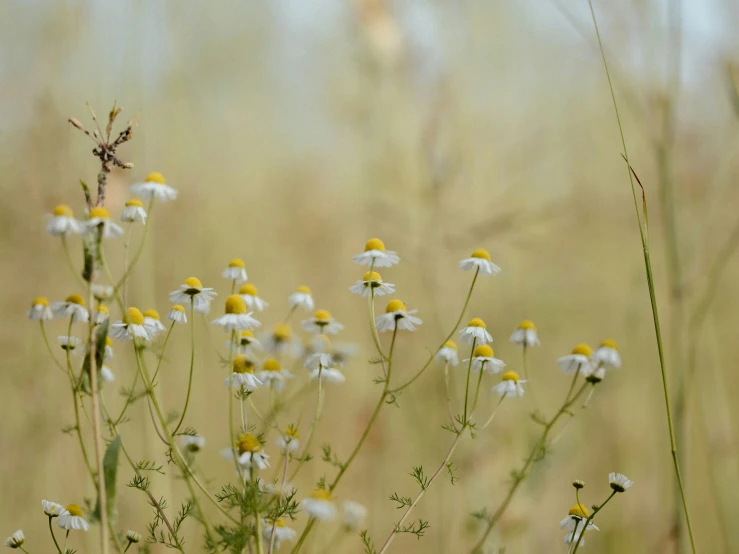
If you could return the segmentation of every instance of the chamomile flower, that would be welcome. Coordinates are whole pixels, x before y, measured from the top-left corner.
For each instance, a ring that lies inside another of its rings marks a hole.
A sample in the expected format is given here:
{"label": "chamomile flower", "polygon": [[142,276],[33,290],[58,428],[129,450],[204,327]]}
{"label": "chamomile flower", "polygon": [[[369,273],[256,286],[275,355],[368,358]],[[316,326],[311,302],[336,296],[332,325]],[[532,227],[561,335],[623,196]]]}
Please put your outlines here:
{"label": "chamomile flower", "polygon": [[166,184],[166,180],[162,174],[158,172],[153,172],[148,174],[144,182],[132,185],[131,190],[137,196],[144,199],[149,199],[154,198],[160,201],[165,202],[169,200],[173,200],[177,198],[178,191],[170,186]]}
{"label": "chamomile flower", "polygon": [[396,252],[387,250],[383,241],[377,238],[372,238],[366,242],[364,252],[353,256],[352,260],[361,265],[380,267],[389,267],[399,263],[400,259]]}
{"label": "chamomile flower", "polygon": [[93,295],[98,302],[102,302],[110,299],[113,295],[114,287],[108,285],[96,284],[92,284],[91,288]]}
{"label": "chamomile flower", "polygon": [[65,236],[71,234],[79,234],[83,232],[83,227],[79,221],[74,218],[73,212],[67,205],[61,204],[55,207],[49,218],[46,229],[47,233],[53,236]]}
{"label": "chamomile flower", "polygon": [[250,312],[247,313],[247,307],[245,302],[240,295],[230,295],[225,302],[225,315],[212,321],[212,324],[220,327],[226,332],[239,331],[258,327],[262,324],[252,317]]}
{"label": "chamomile flower", "polygon": [[7,538],[5,542],[5,546],[14,549],[21,548],[25,541],[25,537],[22,530],[18,530],[11,535],[11,536]]}
{"label": "chamomile flower", "polygon": [[110,336],[108,336],[110,335],[106,336],[106,340],[104,354],[104,361],[109,361],[113,358],[114,354],[112,346],[112,340]]}
{"label": "chamomile flower", "polygon": [[621,359],[615,341],[609,339],[602,342],[592,355],[592,361],[595,366],[601,365],[607,368],[621,368]]}
{"label": "chamomile flower", "polygon": [[82,342],[80,338],[72,336],[58,336],[58,342],[62,350],[68,351],[72,354],[77,355],[79,351],[78,347]]}
{"label": "chamomile flower", "polygon": [[131,199],[126,203],[121,215],[121,221],[130,223],[138,221],[145,225],[147,214],[141,201],[137,199]]}
{"label": "chamomile flower", "polygon": [[624,492],[633,486],[633,482],[624,475],[623,474],[611,472],[609,475],[609,482],[610,486],[615,492],[620,493]]}
{"label": "chamomile flower", "polygon": [[298,341],[295,338],[292,330],[288,324],[280,323],[275,326],[270,334],[265,337],[263,341],[265,348],[269,351],[279,355],[287,354],[293,356],[298,356],[302,348]]}
{"label": "chamomile flower", "polygon": [[571,354],[558,359],[558,364],[563,371],[567,373],[579,371],[586,376],[592,372],[593,367],[591,363],[592,350],[587,344],[581,343],[574,347]]}
{"label": "chamomile flower", "polygon": [[276,523],[272,520],[264,517],[263,522],[264,528],[262,532],[262,536],[266,541],[270,541],[272,539],[273,527],[274,529],[274,538],[275,550],[279,549],[279,547],[282,541],[294,541],[296,537],[296,532],[288,526],[283,518],[278,518]]}
{"label": "chamomile flower", "polygon": [[302,325],[305,330],[311,332],[315,332],[321,334],[336,334],[341,331],[344,327],[342,324],[335,320],[327,310],[319,310],[314,313],[313,317],[303,321]]}
{"label": "chamomile flower", "polygon": [[145,318],[141,311],[137,308],[129,306],[123,319],[112,324],[110,332],[111,336],[119,340],[124,341],[135,339],[141,339],[148,341],[151,337],[145,325]]}
{"label": "chamomile flower", "polygon": [[461,269],[466,271],[475,270],[480,274],[485,276],[496,275],[501,271],[500,267],[493,263],[487,250],[481,248],[474,251],[469,258],[462,260],[459,265]]}
{"label": "chamomile flower", "polygon": [[471,344],[474,342],[479,345],[483,345],[488,343],[493,342],[493,338],[487,331],[485,322],[479,318],[474,318],[468,322],[467,326],[460,330],[461,339],[463,343]]}
{"label": "chamomile flower", "polygon": [[329,338],[325,335],[317,335],[311,338],[309,348],[313,352],[305,358],[304,367],[311,370],[321,368],[331,368],[337,365],[331,352],[331,343]]}
{"label": "chamomile flower", "polygon": [[351,357],[355,356],[358,350],[356,344],[352,343],[344,343],[340,342],[332,344],[332,350],[331,352],[334,366],[343,367]]}
{"label": "chamomile flower", "polygon": [[84,222],[86,233],[94,232],[101,229],[102,237],[108,239],[113,238],[117,238],[123,235],[125,230],[110,219],[110,214],[106,208],[99,206],[91,209],[90,211],[88,220]]}
{"label": "chamomile flower", "polygon": [[330,521],[334,519],[336,515],[336,508],[334,503],[331,499],[331,494],[327,489],[319,488],[314,491],[310,497],[303,499],[302,503],[302,508],[313,518],[324,521]]}
{"label": "chamomile flower", "polygon": [[510,338],[510,342],[519,345],[524,348],[540,345],[536,327],[530,320],[523,320],[518,326],[511,336]]}
{"label": "chamomile flower", "polygon": [[[250,470],[253,467],[259,469],[265,469],[270,466],[268,460],[269,456],[263,452],[263,448],[257,437],[251,433],[247,433],[239,436],[235,444],[235,449],[238,462],[242,469]],[[230,448],[221,450],[221,455],[228,459],[233,459],[234,453],[233,449]]]}
{"label": "chamomile flower", "polygon": [[181,304],[176,304],[171,307],[167,317],[168,320],[180,324],[187,324],[187,317],[185,308]]}
{"label": "chamomile flower", "polygon": [[311,291],[307,286],[301,285],[289,296],[289,304],[291,309],[295,309],[299,307],[307,311],[313,310],[315,306]]}
{"label": "chamomile flower", "polygon": [[419,325],[423,323],[421,319],[413,315],[418,310],[407,310],[405,305],[401,300],[395,299],[389,302],[386,306],[385,314],[378,316],[375,321],[376,328],[379,332],[392,331],[397,327],[398,330],[402,330],[415,331],[415,325]]}
{"label": "chamomile flower", "polygon": [[[491,374],[498,373],[506,366],[505,362],[494,357],[494,352],[491,346],[487,344],[482,344],[476,346],[473,352],[471,368],[471,371],[476,372],[482,370],[484,370]],[[463,361],[466,362],[470,362],[470,358]]]}
{"label": "chamomile flower", "polygon": [[244,283],[239,290],[239,294],[244,300],[248,308],[253,310],[262,311],[270,305],[258,296],[258,289],[251,283]]}
{"label": "chamomile flower", "polygon": [[234,258],[229,263],[226,269],[222,273],[222,277],[231,281],[235,281],[238,285],[247,281],[247,274],[244,261],[239,258]]}
{"label": "chamomile flower", "polygon": [[46,515],[50,517],[58,517],[64,511],[64,507],[60,504],[55,502],[46,500],[42,500],[41,502],[43,510]]}
{"label": "chamomile flower", "polygon": [[316,380],[320,378],[321,381],[329,383],[343,383],[346,379],[343,373],[339,370],[335,368],[317,368],[310,371],[310,380]]}
{"label": "chamomile flower", "polygon": [[48,321],[54,318],[54,313],[50,306],[49,301],[44,297],[38,297],[33,300],[30,308],[27,313],[28,318],[35,321]]}
{"label": "chamomile flower", "polygon": [[492,390],[498,393],[501,397],[514,398],[521,398],[524,394],[524,389],[521,383],[526,383],[526,380],[521,380],[515,371],[508,371],[503,374],[499,383],[492,388]]}
{"label": "chamomile flower", "polygon": [[342,519],[342,523],[343,527],[350,531],[357,531],[363,527],[367,513],[367,509],[362,505],[354,501],[347,500],[342,503],[343,510]]}
{"label": "chamomile flower", "polygon": [[101,376],[104,382],[110,383],[115,381],[115,376],[113,372],[108,365],[103,365],[101,369]]}
{"label": "chamomile flower", "polygon": [[108,307],[100,303],[95,310],[95,315],[94,322],[99,325],[103,323],[109,319],[110,313]]}
{"label": "chamomile flower", "polygon": [[205,444],[205,440],[204,437],[197,435],[181,435],[179,438],[181,447],[187,451],[192,452],[196,452],[204,448]]}
{"label": "chamomile flower", "polygon": [[166,331],[166,327],[161,322],[160,316],[157,310],[153,309],[149,309],[143,312],[144,320],[144,325],[148,333],[152,339],[162,332]]}
{"label": "chamomile flower", "polygon": [[585,523],[589,515],[587,508],[581,504],[576,504],[569,510],[568,514],[560,523],[560,529],[567,529],[564,539],[565,544],[576,544],[579,539],[580,546],[584,546],[584,538],[580,540],[580,535],[587,531],[594,530],[598,530],[598,527],[592,523],[588,523],[587,528],[585,528]]}
{"label": "chamomile flower", "polygon": [[55,318],[66,318],[71,317],[73,323],[82,322],[87,322],[89,319],[89,313],[85,306],[85,301],[79,294],[72,294],[63,301],[53,302],[50,306]]}
{"label": "chamomile flower", "polygon": [[241,331],[241,332],[237,337],[235,344],[232,344],[230,340],[226,342],[226,347],[232,347],[237,352],[245,354],[249,352],[251,348],[257,349],[261,349],[261,342],[256,338],[251,330],[246,329]]}
{"label": "chamomile flower", "polygon": [[277,498],[283,498],[295,494],[297,489],[289,482],[283,482],[285,483],[278,482],[266,483],[260,480],[260,486],[264,493]]}
{"label": "chamomile flower", "polygon": [[199,279],[195,277],[189,277],[184,282],[179,289],[170,293],[169,297],[170,301],[176,304],[188,305],[192,302],[193,310],[200,313],[208,313],[210,307],[210,303],[217,294],[212,288],[204,287]]}
{"label": "chamomile flower", "polygon": [[591,368],[586,375],[586,380],[591,383],[594,384],[600,383],[604,378],[606,373],[605,367],[600,366],[596,368]]}
{"label": "chamomile flower", "polygon": [[361,280],[356,281],[349,289],[352,293],[359,294],[362,296],[367,296],[372,288],[374,296],[380,296],[393,293],[395,292],[395,284],[384,283],[380,274],[374,271],[372,272],[366,272]]}
{"label": "chamomile flower", "polygon": [[458,356],[458,352],[456,344],[452,341],[448,341],[444,343],[444,344],[435,355],[436,359],[442,361],[447,364],[454,366],[458,365],[459,361]]}
{"label": "chamomile flower", "polygon": [[290,426],[276,439],[276,445],[283,450],[289,452],[293,452],[298,449],[300,444],[299,439],[299,434],[297,428]]}
{"label": "chamomile flower", "polygon": [[224,382],[226,387],[230,387],[236,390],[241,390],[242,388],[247,391],[253,391],[264,383],[254,375],[254,363],[244,355],[237,355],[233,361],[232,366],[232,372],[231,376],[226,378]]}
{"label": "chamomile flower", "polygon": [[271,386],[274,390],[279,391],[284,389],[286,385],[286,379],[294,378],[292,374],[286,370],[282,369],[281,365],[277,359],[269,358],[263,362],[263,369],[256,374],[259,381],[267,385]]}
{"label": "chamomile flower", "polygon": [[139,533],[132,530],[128,530],[126,533],[126,539],[127,539],[129,543],[136,543],[140,542],[141,538],[141,536]]}
{"label": "chamomile flower", "polygon": [[76,504],[68,504],[59,516],[58,521],[58,526],[69,531],[70,530],[81,530],[86,531],[90,528],[88,522],[83,517],[82,509]]}

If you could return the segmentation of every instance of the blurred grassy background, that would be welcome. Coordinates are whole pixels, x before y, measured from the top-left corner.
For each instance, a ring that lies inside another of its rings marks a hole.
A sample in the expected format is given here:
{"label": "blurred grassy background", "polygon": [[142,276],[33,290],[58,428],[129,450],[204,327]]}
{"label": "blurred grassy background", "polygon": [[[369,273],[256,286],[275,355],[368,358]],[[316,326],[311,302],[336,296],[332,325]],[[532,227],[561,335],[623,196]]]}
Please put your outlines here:
{"label": "blurred grassy background", "polygon": [[[348,328],[339,339],[360,344],[343,386],[329,389],[318,444],[329,442],[344,458],[357,439],[377,397],[364,302],[346,289],[363,271],[349,260],[370,236],[380,236],[404,261],[382,274],[425,321],[419,332],[400,339],[398,372],[410,376],[455,321],[471,277],[455,266],[475,248],[485,246],[504,273],[479,282],[468,314],[483,317],[495,339],[496,355],[518,369],[521,355],[506,339],[523,317],[537,322],[543,345],[532,353],[532,384],[547,415],[559,404],[569,384],[554,362],[580,341],[617,340],[625,365],[599,386],[589,409],[576,417],[521,490],[489,544],[511,553],[565,550],[558,524],[573,503],[571,479],[584,479],[586,505],[603,499],[608,471],[624,471],[637,485],[599,516],[601,532],[588,537],[588,550],[603,552],[672,552],[673,479],[653,329],[635,217],[609,94],[585,2],[488,3],[357,0],[353,2],[278,0],[270,2],[5,2],[0,5],[0,140],[3,303],[0,429],[3,533],[23,527],[31,553],[50,546],[39,504],[43,497],[67,503],[94,496],[75,441],[59,429],[72,421],[69,393],[48,359],[35,326],[22,320],[31,298],[41,294],[57,300],[74,291],[58,242],[43,234],[44,213],[65,201],[80,215],[84,204],[77,180],[95,181],[96,168],[86,140],[65,121],[72,114],[87,123],[86,100],[103,115],[115,98],[142,123],[121,153],[137,168],[111,176],[108,207],[117,215],[129,194],[127,185],[158,169],[182,194],[175,203],[157,206],[150,243],[130,288],[134,304],[168,311],[167,293],[192,273],[224,295],[228,289],[218,274],[234,255],[245,258],[250,278],[271,305],[262,321],[275,322],[287,312],[287,295],[301,283]],[[739,268],[724,245],[736,224],[738,129],[730,76],[737,59],[737,6],[727,1],[631,2],[596,5],[619,96],[632,162],[645,186],[650,209],[650,234],[671,370],[683,365],[691,344],[697,348],[696,376],[687,384],[689,421],[684,472],[701,552],[739,552],[739,532],[730,517],[739,509],[734,395],[738,392],[735,283]],[[505,402],[493,426],[462,446],[455,457],[460,482],[437,481],[414,514],[432,523],[425,539],[396,538],[395,552],[466,552],[477,534],[468,512],[497,506],[506,491],[508,474],[528,451],[538,428],[527,418],[531,400]],[[447,448],[442,374],[436,367],[400,399],[401,409],[386,407],[364,450],[337,493],[370,507],[369,528],[381,544],[398,515],[387,496],[416,492],[408,473],[413,465],[436,466]],[[187,420],[209,441],[199,463],[216,487],[231,477],[231,466],[216,453],[226,443],[221,336],[200,326],[195,400]],[[187,332],[176,335],[163,379],[165,404],[178,409],[184,395],[188,354]],[[163,457],[143,405],[138,405],[124,433],[136,457]],[[123,487],[131,471],[121,467],[120,527],[142,530],[150,515],[142,493]],[[691,326],[715,259],[727,260],[704,324]],[[672,289],[664,216],[673,207],[681,281]],[[335,472],[317,459],[307,466],[297,484],[305,490],[321,475]],[[129,381],[132,362],[117,345],[116,388]],[[179,481],[156,480],[153,491],[181,500],[185,496]],[[309,551],[324,552],[333,527],[315,535]],[[95,535],[72,539],[79,552],[96,551]],[[332,551],[362,552],[354,536]],[[201,537],[191,533],[188,545],[197,552]],[[109,255],[120,269],[120,248]],[[65,331],[55,321],[51,337]]]}

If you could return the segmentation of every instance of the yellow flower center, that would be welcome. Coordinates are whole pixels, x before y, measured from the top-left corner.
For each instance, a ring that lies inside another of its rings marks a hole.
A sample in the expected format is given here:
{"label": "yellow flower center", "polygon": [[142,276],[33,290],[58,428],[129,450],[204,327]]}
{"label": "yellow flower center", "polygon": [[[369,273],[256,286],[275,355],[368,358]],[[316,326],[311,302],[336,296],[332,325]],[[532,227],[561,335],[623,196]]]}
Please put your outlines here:
{"label": "yellow flower center", "polygon": [[402,300],[396,299],[392,299],[386,306],[385,313],[390,313],[400,311],[408,311],[405,305]]}
{"label": "yellow flower center", "polygon": [[106,336],[106,346],[112,347],[112,340],[110,336]]}
{"label": "yellow flower center", "polygon": [[143,312],[143,316],[149,318],[157,320],[161,319],[159,314],[157,310],[154,309],[150,309]]}
{"label": "yellow flower center", "polygon": [[376,250],[383,251],[385,250],[385,246],[383,241],[377,238],[372,238],[366,242],[365,251]]}
{"label": "yellow flower center", "polygon": [[277,372],[281,371],[281,366],[278,360],[273,358],[269,358],[264,361],[263,368],[266,371]]}
{"label": "yellow flower center", "polygon": [[137,199],[132,199],[124,204],[128,207],[138,207],[143,208],[143,205],[141,201]]}
{"label": "yellow flower center", "polygon": [[83,298],[78,294],[72,294],[65,299],[65,302],[75,304],[82,306],[84,306],[85,302]]}
{"label": "yellow flower center", "polygon": [[53,213],[54,216],[58,217],[60,216],[73,217],[73,212],[70,207],[64,204],[60,204],[54,208]]}
{"label": "yellow flower center", "polygon": [[248,359],[243,355],[238,355],[233,362],[233,372],[242,374],[245,373],[253,373],[253,367],[254,365],[252,361]]}
{"label": "yellow flower center", "polygon": [[171,307],[171,310],[174,310],[180,312],[185,313],[185,309],[182,305],[176,304]]}
{"label": "yellow flower center", "polygon": [[381,281],[382,279],[380,274],[376,272],[372,271],[374,272],[366,272],[363,276],[362,280],[365,281]]}
{"label": "yellow flower center", "polygon": [[481,357],[494,358],[494,352],[492,347],[487,344],[483,345],[479,345],[475,347],[473,355],[475,357]]}
{"label": "yellow flower center", "polygon": [[468,322],[467,326],[470,327],[480,327],[484,329],[486,328],[486,324],[485,323],[482,319],[478,318],[474,318]]}
{"label": "yellow flower center", "polygon": [[292,335],[292,330],[287,324],[281,323],[276,325],[273,331],[273,338],[277,341],[283,341],[289,339]]}
{"label": "yellow flower center", "polygon": [[199,294],[203,287],[201,282],[198,278],[194,277],[189,277],[183,282],[189,288],[183,292],[187,294],[192,295]]}
{"label": "yellow flower center", "polygon": [[277,527],[281,527],[282,528],[286,527],[286,523],[284,519],[282,518],[278,518],[276,525]]}
{"label": "yellow flower center", "polygon": [[239,288],[239,294],[244,295],[257,296],[258,292],[257,288],[251,283],[246,283]]}
{"label": "yellow flower center", "polygon": [[536,330],[536,326],[535,325],[532,321],[528,320],[523,320],[518,326],[519,329],[530,330]]}
{"label": "yellow flower center", "polygon": [[229,267],[232,267],[245,268],[245,264],[243,260],[239,258],[233,258],[229,263]]}
{"label": "yellow flower center", "polygon": [[314,490],[311,496],[315,499],[324,500],[330,500],[331,496],[331,493],[327,490],[323,488],[319,488],[319,489]]}
{"label": "yellow flower center", "polygon": [[582,355],[588,357],[592,356],[592,350],[586,343],[581,343],[574,347],[572,351],[572,355]]}
{"label": "yellow flower center", "polygon": [[569,510],[568,515],[580,517],[585,519],[589,517],[589,513],[587,509],[584,505],[580,504],[576,504]]}
{"label": "yellow flower center", "polygon": [[83,517],[83,513],[81,509],[78,505],[73,503],[66,506],[65,509],[73,516]]}
{"label": "yellow flower center", "polygon": [[292,438],[299,439],[299,434],[297,428],[290,426],[285,430],[284,434]]}
{"label": "yellow flower center", "polygon": [[240,454],[244,454],[246,452],[259,452],[262,448],[260,443],[257,437],[250,433],[239,436],[236,445]]}
{"label": "yellow flower center", "polygon": [[472,253],[471,257],[474,258],[484,259],[491,262],[491,258],[487,250],[481,248],[476,250]]}
{"label": "yellow flower center", "polygon": [[611,348],[615,350],[617,350],[617,346],[614,340],[610,339],[605,339],[607,340],[602,341],[600,345],[602,347],[606,347]]}
{"label": "yellow flower center", "polygon": [[49,301],[44,297],[38,297],[33,300],[32,305],[33,306],[39,305],[39,304],[45,307],[49,307]]}
{"label": "yellow flower center", "polygon": [[136,325],[144,325],[144,316],[138,308],[134,307],[131,307],[127,309],[125,320],[126,323]]}
{"label": "yellow flower center", "polygon": [[154,171],[148,174],[145,180],[148,183],[152,183],[163,184],[167,183],[162,173]]}
{"label": "yellow flower center", "polygon": [[456,345],[452,340],[445,342],[443,346],[449,348],[456,350],[457,350],[457,346]]}
{"label": "yellow flower center", "polygon": [[312,294],[310,288],[304,285],[302,285],[296,288],[296,292],[304,293],[309,295]]}
{"label": "yellow flower center", "polygon": [[246,304],[244,300],[241,296],[237,295],[232,295],[227,298],[225,305],[225,314],[247,314],[247,309]]}
{"label": "yellow flower center", "polygon": [[90,212],[89,219],[97,218],[102,219],[109,219],[110,217],[108,210],[103,207],[99,206],[94,208]]}
{"label": "yellow flower center", "polygon": [[253,339],[254,337],[254,335],[252,331],[250,330],[243,330],[242,332],[241,330],[241,335],[242,339],[246,338],[247,339]]}
{"label": "yellow flower center", "polygon": [[514,371],[507,371],[502,375],[501,379],[504,381],[511,381],[518,382],[520,379],[519,375]]}
{"label": "yellow flower center", "polygon": [[326,322],[332,318],[331,313],[326,310],[317,310],[314,315],[314,319],[318,320],[320,322]]}
{"label": "yellow flower center", "polygon": [[104,305],[100,305],[97,307],[97,311],[100,312],[107,314],[109,314],[109,309]]}

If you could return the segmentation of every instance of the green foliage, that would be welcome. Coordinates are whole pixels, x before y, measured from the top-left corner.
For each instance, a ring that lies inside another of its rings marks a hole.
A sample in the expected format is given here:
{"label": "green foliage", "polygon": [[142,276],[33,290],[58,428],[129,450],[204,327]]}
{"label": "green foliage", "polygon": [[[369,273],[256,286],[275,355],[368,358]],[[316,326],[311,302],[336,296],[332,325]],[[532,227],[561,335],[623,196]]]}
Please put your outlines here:
{"label": "green foliage", "polygon": [[[116,496],[117,492],[116,481],[118,466],[118,461],[121,444],[121,436],[116,436],[112,442],[108,445],[103,458],[103,473],[105,484],[106,511],[110,522],[115,523],[117,519],[117,513]],[[100,503],[98,498],[93,516],[93,520],[99,520],[100,512]]]}

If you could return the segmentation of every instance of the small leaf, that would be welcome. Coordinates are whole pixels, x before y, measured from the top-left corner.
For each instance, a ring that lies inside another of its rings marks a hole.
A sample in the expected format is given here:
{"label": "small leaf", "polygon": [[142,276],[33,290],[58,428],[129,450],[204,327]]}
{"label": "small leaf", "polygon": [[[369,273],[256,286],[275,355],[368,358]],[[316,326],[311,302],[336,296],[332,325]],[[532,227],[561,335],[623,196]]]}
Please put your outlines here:
{"label": "small leaf", "polygon": [[84,193],[86,202],[89,206],[90,205],[92,201],[91,194],[89,188],[85,182],[81,180],[79,181]]}
{"label": "small leaf", "polygon": [[[103,458],[103,472],[106,490],[106,510],[110,522],[115,523],[117,519],[116,492],[116,481],[118,465],[118,461],[121,444],[121,438],[118,434],[113,441],[108,446]],[[94,511],[94,518],[99,520],[99,500]]]}

